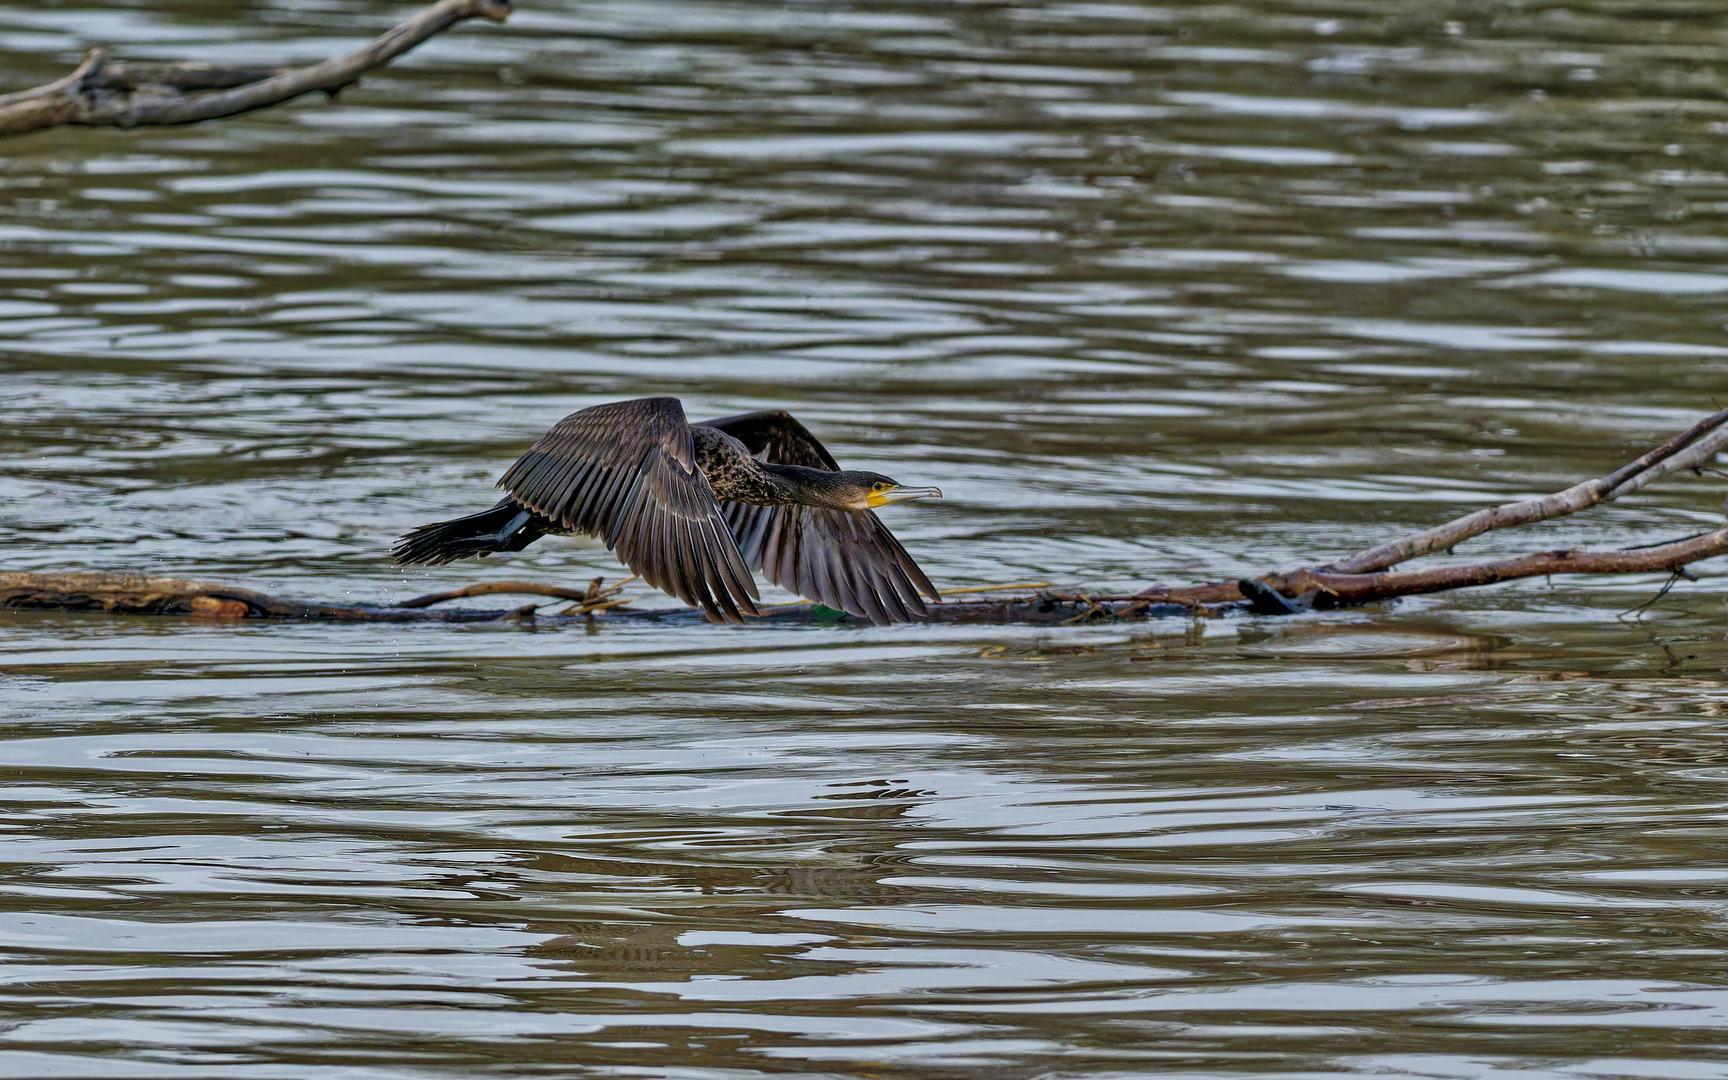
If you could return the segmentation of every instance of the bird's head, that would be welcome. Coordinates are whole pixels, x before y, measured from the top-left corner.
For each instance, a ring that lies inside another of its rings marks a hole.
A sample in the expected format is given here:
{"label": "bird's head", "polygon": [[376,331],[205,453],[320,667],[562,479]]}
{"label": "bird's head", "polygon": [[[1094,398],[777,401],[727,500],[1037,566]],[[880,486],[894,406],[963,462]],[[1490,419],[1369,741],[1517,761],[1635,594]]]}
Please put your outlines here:
{"label": "bird's head", "polygon": [[834,508],[852,511],[861,511],[919,498],[942,497],[941,491],[933,487],[905,487],[889,477],[877,473],[861,471],[842,471],[824,474],[826,499]]}

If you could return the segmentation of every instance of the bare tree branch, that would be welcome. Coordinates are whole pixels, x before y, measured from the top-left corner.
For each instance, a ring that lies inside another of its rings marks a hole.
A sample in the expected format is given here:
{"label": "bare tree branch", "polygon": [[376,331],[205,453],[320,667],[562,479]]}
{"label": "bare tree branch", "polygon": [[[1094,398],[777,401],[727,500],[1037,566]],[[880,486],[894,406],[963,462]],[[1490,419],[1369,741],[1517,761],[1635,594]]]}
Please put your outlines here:
{"label": "bare tree branch", "polygon": [[520,581],[500,581],[475,584],[448,591],[420,596],[400,603],[394,606],[410,609],[426,608],[449,600],[483,595],[506,594],[541,595],[569,600],[582,601],[590,600],[589,591]]}
{"label": "bare tree branch", "polygon": [[1302,597],[1316,591],[1330,597],[1334,604],[1353,604],[1399,596],[1420,594],[1536,576],[1567,574],[1615,574],[1665,572],[1678,573],[1688,564],[1728,553],[1728,527],[1681,541],[1628,551],[1598,552],[1574,549],[1541,552],[1493,562],[1447,566],[1417,571],[1347,574],[1305,569],[1285,574],[1268,575],[1259,581],[1290,597]]}
{"label": "bare tree branch", "polygon": [[1728,408],[1714,414],[1650,452],[1607,475],[1580,484],[1551,495],[1480,510],[1435,527],[1417,532],[1366,550],[1329,565],[1325,569],[1342,574],[1359,574],[1382,570],[1415,557],[1449,549],[1470,538],[1495,529],[1518,526],[1562,516],[1635,492],[1669,471],[1701,465],[1728,442]]}
{"label": "bare tree branch", "polygon": [[438,0],[359,50],[305,67],[270,67],[183,63],[118,63],[102,48],[91,48],[75,71],[54,83],[0,97],[0,137],[61,125],[82,125],[123,127],[189,124],[270,107],[314,91],[334,93],[453,25],[477,17],[503,23],[512,11],[511,0]]}

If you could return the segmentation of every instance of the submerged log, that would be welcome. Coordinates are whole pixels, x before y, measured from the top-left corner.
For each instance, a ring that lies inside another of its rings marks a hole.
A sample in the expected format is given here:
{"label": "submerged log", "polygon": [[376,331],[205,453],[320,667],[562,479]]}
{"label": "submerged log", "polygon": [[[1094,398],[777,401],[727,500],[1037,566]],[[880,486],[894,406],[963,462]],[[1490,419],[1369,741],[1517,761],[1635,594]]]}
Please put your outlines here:
{"label": "submerged log", "polygon": [[52,573],[0,572],[0,608],[32,610],[99,611],[112,614],[187,615],[220,619],[263,618],[369,622],[380,621],[486,621],[532,613],[533,605],[507,612],[475,612],[459,609],[431,610],[371,604],[341,605],[286,599],[226,584],[140,575],[91,572]]}
{"label": "submerged log", "polygon": [[53,83],[0,96],[0,137],[62,125],[131,127],[188,124],[271,107],[312,92],[324,92],[333,99],[339,91],[435,35],[463,21],[479,17],[503,23],[511,12],[511,0],[438,0],[358,50],[315,64],[299,67],[191,63],[120,63],[103,48],[91,48],[74,71]]}
{"label": "submerged log", "polygon": [[[288,599],[225,584],[171,578],[91,572],[53,573],[0,572],[0,609],[48,611],[96,611],[119,615],[174,615],[221,619],[272,619],[347,622],[444,622],[533,621],[555,625],[590,621],[682,620],[703,621],[701,611],[691,608],[624,610],[595,584],[585,591],[523,582],[488,583],[395,604],[334,604]],[[1190,614],[1190,605],[1153,603],[1136,597],[1084,597],[1049,595],[995,599],[972,599],[931,604],[931,621],[1058,624]],[[539,603],[504,609],[437,609],[430,605],[447,599],[512,592],[579,600],[575,607],[559,614],[539,614]],[[850,617],[808,602],[763,608],[763,623],[840,623]]]}
{"label": "submerged log", "polygon": [[[1693,577],[1689,565],[1728,553],[1728,528],[1623,551],[1548,550],[1505,559],[1405,571],[1387,568],[1494,529],[1524,525],[1583,510],[1634,491],[1664,474],[1686,467],[1696,472],[1728,445],[1728,410],[1723,410],[1612,473],[1551,495],[1486,509],[1378,546],[1331,564],[1268,573],[1258,578],[1183,586],[1154,585],[1131,596],[1052,592],[1043,581],[956,589],[928,605],[931,622],[1073,624],[1179,616],[1214,616],[1234,612],[1275,615],[1322,610],[1538,576],[1668,573],[1671,580]],[[597,577],[585,590],[518,581],[482,583],[393,603],[339,605],[288,599],[226,584],[126,574],[0,572],[0,610],[100,611],[115,614],[187,615],[218,619],[294,619],[351,622],[474,622],[510,620],[540,624],[636,620],[698,620],[702,613],[690,608],[639,610],[617,594],[634,577],[605,588]],[[501,610],[441,609],[435,605],[457,598],[512,593],[549,597],[571,605],[554,614],[539,613],[544,601]],[[814,603],[764,608],[761,623],[843,623],[849,616]]]}

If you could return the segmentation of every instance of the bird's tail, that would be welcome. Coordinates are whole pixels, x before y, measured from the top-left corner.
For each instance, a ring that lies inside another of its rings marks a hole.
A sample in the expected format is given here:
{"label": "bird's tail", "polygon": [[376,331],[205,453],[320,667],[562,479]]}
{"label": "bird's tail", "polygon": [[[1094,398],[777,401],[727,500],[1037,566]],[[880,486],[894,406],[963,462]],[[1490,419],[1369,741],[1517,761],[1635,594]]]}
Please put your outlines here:
{"label": "bird's tail", "polygon": [[392,547],[392,555],[398,565],[416,564],[439,565],[458,559],[505,551],[518,551],[545,533],[537,516],[512,498],[507,497],[490,509],[450,521],[434,523],[415,528],[398,539]]}

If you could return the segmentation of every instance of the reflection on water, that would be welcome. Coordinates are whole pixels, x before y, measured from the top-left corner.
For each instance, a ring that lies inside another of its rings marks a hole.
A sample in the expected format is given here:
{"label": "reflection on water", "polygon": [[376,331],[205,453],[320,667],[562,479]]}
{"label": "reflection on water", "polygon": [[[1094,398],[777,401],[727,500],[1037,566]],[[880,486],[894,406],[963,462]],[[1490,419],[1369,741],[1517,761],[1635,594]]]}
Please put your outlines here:
{"label": "reflection on water", "polygon": [[[1728,367],[1726,32],[1713,11],[1610,1],[1571,8],[1467,4],[764,4],[532,0],[504,27],[466,25],[344,96],[184,130],[56,130],[6,142],[0,172],[0,532],[7,569],[139,568],[340,599],[384,599],[505,575],[579,584],[619,570],[605,551],[548,542],[507,561],[400,572],[384,556],[395,534],[480,499],[521,447],[567,410],[622,396],[677,393],[695,416],[788,406],[849,463],[944,488],[947,500],[894,511],[892,525],[940,585],[1034,579],[1109,588],[1252,573],[1334,555],[1483,502],[1552,489],[1608,468],[1717,403]],[[1537,582],[1298,619],[1080,627],[301,627],[16,614],[1,619],[0,1075],[181,1077],[518,1074],[992,1076],[1289,1074],[1717,1077],[1728,1045],[1725,961],[1728,620],[1711,577],[1636,615],[1660,581]],[[140,58],[318,59],[393,21],[397,3],[2,5],[0,90],[56,78],[93,39]],[[1720,478],[1681,478],[1591,514],[1469,544],[1483,556],[1578,541],[1607,547],[1680,536],[1720,521]]]}

